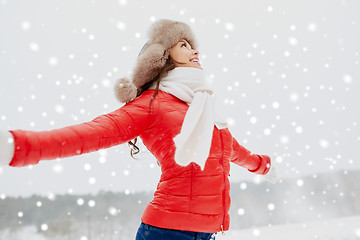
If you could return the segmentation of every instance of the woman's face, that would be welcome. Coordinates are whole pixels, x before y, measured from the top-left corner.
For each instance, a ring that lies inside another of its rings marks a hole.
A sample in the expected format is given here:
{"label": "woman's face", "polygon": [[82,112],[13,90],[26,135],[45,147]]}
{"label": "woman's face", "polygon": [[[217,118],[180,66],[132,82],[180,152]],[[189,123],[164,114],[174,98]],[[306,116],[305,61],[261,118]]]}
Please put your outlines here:
{"label": "woman's face", "polygon": [[182,39],[177,43],[169,50],[170,56],[174,61],[176,67],[193,67],[202,69],[199,60],[198,55],[199,57],[199,52],[196,50],[192,49],[191,45],[184,39]]}

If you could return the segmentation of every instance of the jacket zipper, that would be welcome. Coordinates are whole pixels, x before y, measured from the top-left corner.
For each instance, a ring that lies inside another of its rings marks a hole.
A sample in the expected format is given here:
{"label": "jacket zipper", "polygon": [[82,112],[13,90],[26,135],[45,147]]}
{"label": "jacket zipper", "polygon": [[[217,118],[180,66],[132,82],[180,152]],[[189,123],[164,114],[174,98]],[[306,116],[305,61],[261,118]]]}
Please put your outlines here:
{"label": "jacket zipper", "polygon": [[220,164],[222,168],[223,172],[223,190],[222,194],[223,200],[223,211],[222,224],[220,228],[221,228],[222,235],[225,235],[224,229],[225,211],[225,189],[226,179],[224,167],[223,162],[223,156],[224,146],[222,134],[222,130],[220,130],[221,148],[221,155]]}

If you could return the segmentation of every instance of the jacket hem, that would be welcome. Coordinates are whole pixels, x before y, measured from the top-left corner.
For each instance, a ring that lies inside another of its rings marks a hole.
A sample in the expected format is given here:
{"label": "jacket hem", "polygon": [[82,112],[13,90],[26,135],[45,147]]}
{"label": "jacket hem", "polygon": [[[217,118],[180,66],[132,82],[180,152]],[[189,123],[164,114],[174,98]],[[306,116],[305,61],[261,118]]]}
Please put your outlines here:
{"label": "jacket hem", "polygon": [[[196,232],[213,233],[220,232],[222,223],[222,215],[201,214],[186,212],[176,212],[163,209],[151,203],[149,203],[145,209],[142,217],[141,221],[146,224],[161,228],[171,229]],[[224,227],[224,231],[228,231],[228,223]]]}

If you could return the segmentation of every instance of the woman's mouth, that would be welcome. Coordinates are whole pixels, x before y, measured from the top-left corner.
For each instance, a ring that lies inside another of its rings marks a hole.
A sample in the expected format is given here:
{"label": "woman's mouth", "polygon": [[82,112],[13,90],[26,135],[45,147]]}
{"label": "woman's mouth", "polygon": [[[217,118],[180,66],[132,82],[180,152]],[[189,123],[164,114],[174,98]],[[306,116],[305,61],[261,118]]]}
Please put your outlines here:
{"label": "woman's mouth", "polygon": [[199,59],[198,58],[194,58],[189,61],[198,65],[200,65]]}

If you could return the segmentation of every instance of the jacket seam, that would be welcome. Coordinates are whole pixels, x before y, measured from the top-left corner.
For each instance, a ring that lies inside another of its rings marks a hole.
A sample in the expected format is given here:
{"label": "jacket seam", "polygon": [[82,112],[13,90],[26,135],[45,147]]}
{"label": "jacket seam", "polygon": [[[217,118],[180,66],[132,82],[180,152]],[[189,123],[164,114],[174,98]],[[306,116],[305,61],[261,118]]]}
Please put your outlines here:
{"label": "jacket seam", "polygon": [[192,202],[192,191],[193,193],[192,189],[193,185],[192,187],[193,183],[193,164],[191,164],[191,172],[190,185],[189,204],[188,212],[190,213],[191,206]]}

